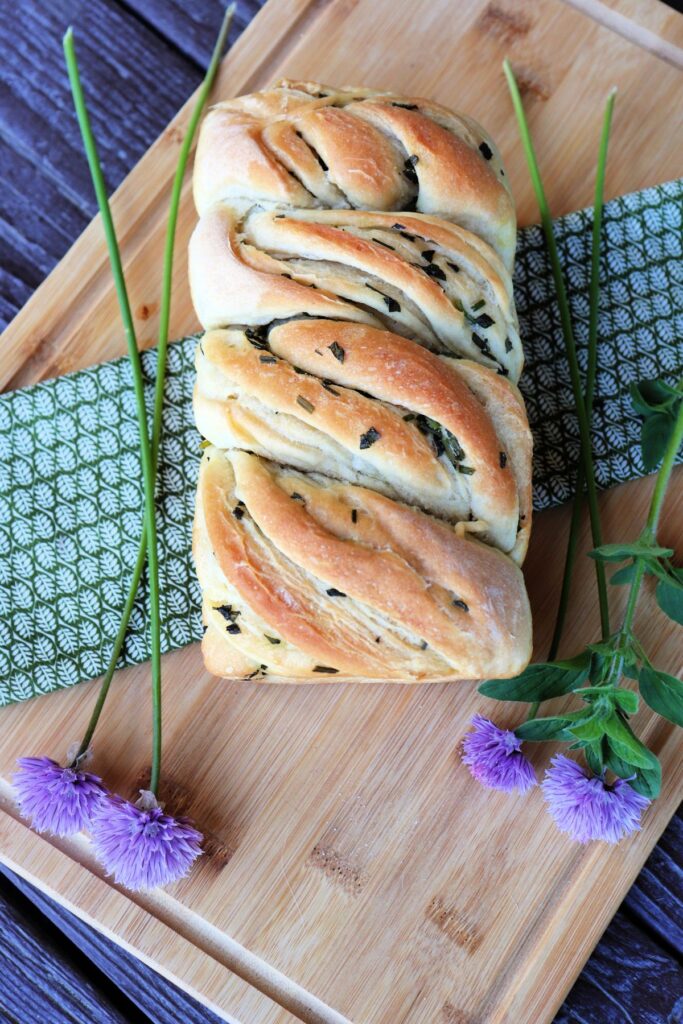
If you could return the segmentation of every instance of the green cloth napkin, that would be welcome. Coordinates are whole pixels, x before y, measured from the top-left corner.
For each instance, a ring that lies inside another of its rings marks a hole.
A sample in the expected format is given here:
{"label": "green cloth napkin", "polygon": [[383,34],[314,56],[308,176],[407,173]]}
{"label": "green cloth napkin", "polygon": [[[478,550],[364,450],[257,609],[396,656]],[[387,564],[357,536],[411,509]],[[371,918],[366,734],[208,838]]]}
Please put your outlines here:
{"label": "green cloth napkin", "polygon": [[[129,363],[125,357],[0,397],[0,706],[100,676],[106,666],[136,558],[142,521],[142,490],[135,408]],[[629,384],[659,375],[673,384],[683,371],[683,179],[614,199],[605,206],[602,255],[599,367],[593,422],[597,478],[602,489],[644,474],[639,446],[640,422],[630,407]],[[569,500],[580,445],[553,281],[540,227],[519,231],[515,292],[527,363],[521,383],[534,435],[534,507],[539,510]],[[194,427],[191,403],[196,337],[170,345],[158,495],[163,651],[201,639],[200,594],[191,557],[191,528],[201,440]],[[585,370],[592,211],[578,211],[555,222],[558,245],[565,272],[581,363]],[[142,662],[149,657],[148,597],[143,581],[120,665]],[[156,352],[143,354],[148,410],[152,412]]]}

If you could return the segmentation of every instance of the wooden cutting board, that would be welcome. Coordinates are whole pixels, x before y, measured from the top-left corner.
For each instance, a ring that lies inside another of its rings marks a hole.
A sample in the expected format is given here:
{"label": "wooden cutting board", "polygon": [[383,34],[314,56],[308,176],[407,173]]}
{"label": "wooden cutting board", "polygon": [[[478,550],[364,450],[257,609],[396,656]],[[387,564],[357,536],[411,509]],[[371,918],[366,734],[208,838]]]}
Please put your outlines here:
{"label": "wooden cutting board", "polygon": [[[165,656],[165,776],[161,797],[193,816],[208,839],[207,852],[191,877],[167,891],[132,898],[103,879],[84,840],[51,842],[30,832],[17,817],[7,780],[16,755],[41,752],[58,757],[81,734],[96,692],[91,683],[0,711],[0,859],[231,1020],[249,1024],[304,1021],[404,1024],[545,1023],[551,1018],[683,795],[680,745],[672,727],[644,711],[635,724],[664,765],[664,793],[645,816],[642,833],[617,847],[573,845],[552,827],[538,791],[521,798],[485,793],[459,764],[458,747],[473,711],[502,714],[467,684],[422,686],[275,686],[219,682],[206,675],[196,646]],[[506,158],[523,225],[537,216],[500,64],[510,54],[526,92],[529,115],[553,211],[556,215],[590,203],[603,100],[613,83],[620,87],[607,180],[608,196],[629,191],[680,175],[671,119],[683,105],[683,18],[654,0],[543,2],[416,0],[270,0],[225,62],[215,93],[225,97],[263,87],[279,75],[367,85],[433,97],[481,119],[497,140]],[[100,226],[96,219],[9,327],[0,344],[2,386],[17,387],[123,353],[124,344]],[[141,341],[153,344],[168,189],[189,107],[184,108],[115,194],[114,211]],[[97,768],[114,789],[130,795],[149,772],[149,669],[146,665],[119,673],[96,746]],[[567,509],[539,514],[526,567],[539,657],[547,650],[562,566]],[[625,485],[601,498],[607,540],[634,536],[644,518],[652,480]],[[639,617],[642,642],[662,669],[681,671],[680,637],[645,594]],[[565,648],[569,654],[597,635],[592,565],[580,559]],[[185,248],[195,217],[187,187],[181,212],[172,330],[175,337],[197,328],[186,285]],[[663,519],[661,542],[683,550],[683,473],[677,472]],[[625,594],[614,592],[613,614],[617,618]],[[539,769],[549,752],[535,750]]]}

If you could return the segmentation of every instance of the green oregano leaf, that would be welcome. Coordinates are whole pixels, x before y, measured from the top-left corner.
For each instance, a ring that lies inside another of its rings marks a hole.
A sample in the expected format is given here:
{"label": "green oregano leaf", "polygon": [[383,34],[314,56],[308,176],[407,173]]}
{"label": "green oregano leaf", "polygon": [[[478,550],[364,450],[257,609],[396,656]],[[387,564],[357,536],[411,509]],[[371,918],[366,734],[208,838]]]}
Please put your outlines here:
{"label": "green oregano leaf", "polygon": [[613,650],[610,647],[607,654],[600,651],[591,650],[593,645],[588,645],[588,649],[591,654],[591,658],[588,681],[599,685],[604,679],[607,666],[611,664],[614,654]]}
{"label": "green oregano leaf", "polygon": [[565,717],[555,716],[552,717],[531,719],[516,727],[514,731],[519,739],[534,742],[541,742],[555,739],[572,740],[572,736],[566,729],[572,722]]}
{"label": "green oregano leaf", "polygon": [[644,421],[641,433],[641,449],[644,467],[648,471],[655,469],[661,462],[668,442],[676,423],[676,418],[671,411],[667,411],[650,415]]}
{"label": "green oregano leaf", "polygon": [[604,769],[604,764],[602,750],[602,740],[595,742],[584,744],[584,754],[589,768],[594,775],[601,775]]}
{"label": "green oregano leaf", "polygon": [[603,719],[596,715],[591,715],[570,726],[568,730],[575,738],[583,742],[592,743],[600,740],[604,734]]}
{"label": "green oregano leaf", "polygon": [[630,386],[633,407],[644,419],[641,434],[641,447],[644,466],[648,471],[654,469],[662,460],[666,446],[676,423],[676,419],[682,396],[680,391],[660,380],[647,380]]}
{"label": "green oregano leaf", "polygon": [[604,664],[604,659],[613,659],[615,652],[611,642],[607,641],[598,641],[587,645],[588,650],[594,654],[598,658],[602,659],[602,664]]}
{"label": "green oregano leaf", "polygon": [[634,691],[626,689],[615,689],[611,696],[615,703],[627,714],[631,715],[637,713],[639,702],[638,696]]}
{"label": "green oregano leaf", "polygon": [[617,756],[630,765],[645,769],[652,765],[654,756],[635,735],[621,716],[616,713],[604,721],[604,731],[609,738],[610,746]]}
{"label": "green oregano leaf", "polygon": [[653,754],[651,764],[646,768],[639,768],[621,759],[614,750],[608,739],[604,748],[604,755],[605,765],[617,776],[628,781],[634,790],[652,801],[659,796],[661,788],[661,766],[657,758]]}
{"label": "green oregano leaf", "polygon": [[631,543],[619,543],[605,544],[589,552],[589,557],[606,562],[619,562],[627,559],[644,558],[648,559],[667,558],[673,555],[673,550],[655,545],[649,545],[638,540]]}
{"label": "green oregano leaf", "polygon": [[609,581],[611,585],[626,585],[631,583],[635,574],[636,568],[636,563],[632,560],[630,563],[616,570],[610,578]]}
{"label": "green oregano leaf", "polygon": [[631,399],[634,410],[642,416],[647,417],[654,413],[671,408],[681,397],[680,393],[673,387],[660,380],[654,379],[641,381],[630,386]]}
{"label": "green oregano leaf", "polygon": [[482,695],[499,700],[532,703],[564,695],[582,686],[588,677],[591,659],[590,652],[584,650],[580,655],[570,660],[547,663],[536,663],[529,666],[519,675],[511,679],[495,679],[484,682],[478,689]]}
{"label": "green oregano leaf", "polygon": [[645,702],[657,713],[678,725],[683,726],[683,681],[645,664],[641,669],[639,675],[640,692]]}
{"label": "green oregano leaf", "polygon": [[616,686],[588,686],[575,691],[576,695],[591,704],[594,711],[601,717],[609,717],[615,706],[619,707],[628,714],[635,714],[638,708],[638,695],[632,691]]}
{"label": "green oregano leaf", "polygon": [[631,644],[628,644],[622,648],[622,653],[623,665],[629,666],[631,667],[637,664],[638,658],[636,652]]}
{"label": "green oregano leaf", "polygon": [[661,610],[671,619],[678,624],[683,625],[683,570],[674,570],[672,575],[668,575],[659,581],[656,588],[656,600]]}

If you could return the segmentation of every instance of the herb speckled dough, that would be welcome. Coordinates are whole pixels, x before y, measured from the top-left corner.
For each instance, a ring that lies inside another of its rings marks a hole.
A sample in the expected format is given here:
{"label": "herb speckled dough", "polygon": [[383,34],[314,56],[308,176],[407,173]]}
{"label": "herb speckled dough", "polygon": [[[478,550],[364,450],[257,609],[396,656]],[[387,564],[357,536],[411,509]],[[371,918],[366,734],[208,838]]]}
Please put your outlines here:
{"label": "herb speckled dough", "polygon": [[521,570],[531,528],[531,436],[518,387],[523,361],[511,283],[516,228],[513,204],[496,145],[474,121],[420,98],[286,81],[264,92],[221,103],[210,111],[201,130],[194,172],[194,195],[200,218],[190,243],[189,270],[194,307],[206,332],[196,352],[195,421],[208,443],[200,470],[193,551],[203,594],[205,663],[214,674],[271,681],[390,680],[409,682],[516,675],[531,657],[531,618]]}

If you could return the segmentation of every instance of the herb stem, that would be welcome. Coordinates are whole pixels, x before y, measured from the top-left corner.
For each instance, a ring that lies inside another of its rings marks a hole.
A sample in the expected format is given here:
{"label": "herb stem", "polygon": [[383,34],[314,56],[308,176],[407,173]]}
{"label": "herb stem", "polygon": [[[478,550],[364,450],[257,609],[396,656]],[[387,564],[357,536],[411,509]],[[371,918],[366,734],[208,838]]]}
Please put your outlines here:
{"label": "herb stem", "polygon": [[108,665],[88,725],[73,763],[77,761],[88,750],[107,697],[109,689],[125,639],[130,618],[134,605],[138,587],[142,574],[147,555],[146,526],[143,525],[141,540],[131,583]]}
{"label": "herb stem", "polygon": [[[646,526],[640,539],[649,543],[654,543],[662,507],[677,454],[683,443],[683,400],[679,404],[675,425],[667,443],[661,465],[657,475],[649,510]],[[636,557],[635,562],[635,572],[630,585],[627,603],[622,624],[615,638],[615,649],[620,653],[625,640],[629,637],[632,628],[639,596],[646,569],[647,563],[644,558]],[[607,684],[620,677],[623,669],[623,656],[620,654],[612,663],[608,677]],[[683,379],[677,385],[678,389],[683,387]]]}
{"label": "herb stem", "polygon": [[[140,438],[140,449],[144,497],[144,530],[146,534],[149,569],[151,651],[153,695],[159,694],[161,674],[158,557],[155,512],[155,484],[144,394],[144,385],[140,357],[118,244],[101,167],[81,85],[74,45],[73,31],[70,27],[64,36],[63,45],[74,103],[101,217],[131,364]],[[159,759],[160,737],[158,733],[157,715],[155,713],[153,744],[154,756]]]}
{"label": "herb stem", "polygon": [[[678,453],[683,443],[683,400],[678,405],[676,421],[668,441],[657,476],[649,511],[646,527],[654,541],[655,539],[662,507],[675,461]],[[683,391],[683,378],[681,378],[676,385],[677,390]]]}
{"label": "herb stem", "polygon": [[577,468],[574,497],[561,587],[554,629],[548,654],[548,661],[552,661],[556,658],[560,645],[564,629],[570,598],[572,577],[578,548],[578,535],[584,495],[584,480],[583,467],[580,463]]}
{"label": "herb stem", "polygon": [[[555,285],[580,435],[582,464],[585,478],[593,544],[598,547],[603,543],[594,470],[589,421],[585,405],[568,301],[549,209],[518,86],[510,62],[506,59],[503,66],[519,127],[522,143],[539,208]],[[610,633],[605,566],[596,562],[596,577],[603,639],[607,639]]]}
{"label": "herb stem", "polygon": [[[589,424],[591,419],[597,371],[597,345],[600,277],[600,239],[604,198],[604,188],[608,147],[616,90],[613,89],[608,96],[604,113],[596,173],[592,233],[591,270],[589,303],[588,357],[586,379],[585,406]],[[584,497],[585,480],[582,462],[577,467],[574,497],[561,590],[554,630],[548,657],[549,662],[554,660],[558,652],[564,629],[578,544],[578,536]]]}
{"label": "herb stem", "polygon": [[[172,188],[165,243],[159,320],[156,377],[151,452],[151,465],[154,484],[156,483],[160,444],[169,334],[174,246],[179,206],[186,166],[197,128],[217,72],[236,5],[232,3],[226,10],[205,77],[198,93],[197,98],[180,151]],[[145,518],[139,549],[120,623],[106,672],[103,678],[97,700],[75,760],[82,756],[89,747],[106,700],[125,639],[147,555],[149,536]],[[153,666],[154,739],[150,788],[154,793],[158,786],[161,755],[161,674],[155,675]],[[80,86],[73,42],[73,34],[70,28],[63,42],[71,79],[70,52],[84,112],[85,106]]]}

